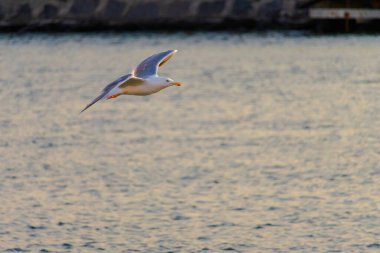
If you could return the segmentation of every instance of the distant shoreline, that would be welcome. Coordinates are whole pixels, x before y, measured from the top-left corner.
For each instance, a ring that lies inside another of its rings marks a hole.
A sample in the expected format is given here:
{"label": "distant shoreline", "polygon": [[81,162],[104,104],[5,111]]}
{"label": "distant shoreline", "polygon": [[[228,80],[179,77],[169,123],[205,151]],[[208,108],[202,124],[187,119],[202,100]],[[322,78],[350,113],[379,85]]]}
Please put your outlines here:
{"label": "distant shoreline", "polygon": [[[220,32],[243,33],[255,33],[278,32],[295,32],[317,34],[348,34],[340,29],[331,29],[332,27],[328,30],[319,30],[314,27],[305,27],[301,28],[293,27],[285,27],[277,26],[262,28],[258,28],[243,26],[230,26],[226,27],[220,26],[201,26],[203,27],[193,26],[174,27],[168,26],[93,26],[76,26],[54,25],[34,26],[0,26],[0,34],[15,33],[81,33],[85,33],[108,32],[112,33],[133,32],[157,32],[170,33],[183,32],[187,33],[206,32]],[[374,26],[363,26],[357,27],[352,31],[349,34],[380,34],[379,25]]]}
{"label": "distant shoreline", "polygon": [[319,20],[311,20],[309,13],[310,8],[320,1],[312,0],[262,0],[258,1],[246,0],[170,0],[163,1],[155,0],[61,0],[27,0],[23,1],[3,0],[0,4],[0,32],[32,32],[36,31],[55,32],[77,32],[118,31],[243,31],[294,30],[316,31],[321,33],[336,32],[344,32],[346,26],[350,25],[350,32],[380,32],[380,21],[358,22],[352,19],[346,21],[341,19]]}

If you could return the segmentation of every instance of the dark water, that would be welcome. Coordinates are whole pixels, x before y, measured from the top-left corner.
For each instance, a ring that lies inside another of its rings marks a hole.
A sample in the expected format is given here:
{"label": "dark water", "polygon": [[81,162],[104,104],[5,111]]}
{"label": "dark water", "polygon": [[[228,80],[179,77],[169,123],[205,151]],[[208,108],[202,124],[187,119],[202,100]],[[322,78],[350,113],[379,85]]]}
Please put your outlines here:
{"label": "dark water", "polygon": [[[193,34],[125,34],[56,35],[0,35],[0,251],[13,252],[373,252],[380,250],[380,88],[380,37],[368,36],[312,37],[306,35],[205,33]],[[183,88],[172,87],[150,97],[124,97],[98,104],[83,114],[77,114],[108,82],[132,69],[143,58],[157,51],[177,48],[180,52],[162,68],[160,72],[186,84]]]}

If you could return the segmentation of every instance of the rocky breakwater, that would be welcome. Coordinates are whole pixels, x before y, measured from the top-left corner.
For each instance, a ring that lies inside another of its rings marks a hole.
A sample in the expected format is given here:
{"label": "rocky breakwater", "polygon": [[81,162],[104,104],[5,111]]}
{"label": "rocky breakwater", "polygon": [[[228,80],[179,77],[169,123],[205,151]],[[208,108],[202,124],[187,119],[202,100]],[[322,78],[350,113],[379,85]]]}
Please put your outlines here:
{"label": "rocky breakwater", "polygon": [[187,28],[197,29],[218,28],[251,27],[267,28],[304,26],[309,22],[307,13],[310,3],[315,2],[311,0],[16,0],[1,0],[0,5],[0,30],[15,30],[19,29],[32,30],[48,29],[52,30],[65,29],[88,29],[93,30],[110,28],[119,29],[135,29],[146,28],[150,29]]}

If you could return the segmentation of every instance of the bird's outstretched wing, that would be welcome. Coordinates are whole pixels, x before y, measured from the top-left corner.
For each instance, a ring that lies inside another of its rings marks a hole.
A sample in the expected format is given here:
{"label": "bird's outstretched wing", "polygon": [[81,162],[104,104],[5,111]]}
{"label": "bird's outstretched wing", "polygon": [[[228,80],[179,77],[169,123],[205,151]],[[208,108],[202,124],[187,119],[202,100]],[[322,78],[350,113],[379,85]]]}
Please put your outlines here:
{"label": "bird's outstretched wing", "polygon": [[117,86],[125,82],[130,78],[133,76],[131,74],[127,74],[127,75],[122,76],[109,84],[102,90],[103,93],[107,93]]}
{"label": "bird's outstretched wing", "polygon": [[134,76],[142,78],[145,78],[152,75],[156,75],[157,73],[158,67],[162,66],[165,63],[178,51],[176,50],[167,50],[169,51],[162,52],[151,56],[146,59],[139,64],[132,72]]}
{"label": "bird's outstretched wing", "polygon": [[117,93],[117,91],[113,91],[116,87],[120,88],[124,88],[128,86],[136,86],[140,85],[144,83],[144,79],[132,76],[133,75],[130,74],[123,76],[114,81],[109,84],[103,89],[101,94],[88,104],[81,112],[85,111],[86,110],[91,106],[100,100],[108,97],[114,95],[116,95],[112,93]]}
{"label": "bird's outstretched wing", "polygon": [[137,86],[142,85],[145,81],[144,79],[137,77],[131,76],[130,78],[122,82],[117,86],[120,88],[124,88],[128,86]]}
{"label": "bird's outstretched wing", "polygon": [[127,74],[127,75],[122,76],[109,84],[105,87],[103,88],[102,93],[98,96],[85,107],[80,113],[84,112],[86,110],[94,104],[100,100],[106,97],[110,91],[119,85],[127,80],[132,76],[131,74]]}

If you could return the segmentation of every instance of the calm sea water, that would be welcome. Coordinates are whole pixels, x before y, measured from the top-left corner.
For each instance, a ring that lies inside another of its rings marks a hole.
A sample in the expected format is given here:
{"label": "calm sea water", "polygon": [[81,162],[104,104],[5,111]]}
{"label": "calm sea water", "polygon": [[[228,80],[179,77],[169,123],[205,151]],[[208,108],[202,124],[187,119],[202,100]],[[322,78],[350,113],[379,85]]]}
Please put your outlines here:
{"label": "calm sea water", "polygon": [[[34,35],[0,35],[0,251],[13,252],[308,252],[375,252],[380,248],[380,36],[354,36],[320,37],[296,34],[290,35],[276,33],[262,34],[200,33],[190,34],[128,33],[122,34],[98,34]],[[178,53],[159,71],[185,84],[182,88],[172,87],[150,97],[123,97],[97,104],[82,114],[78,113],[107,83],[131,70],[144,57],[165,49],[179,49]]]}

